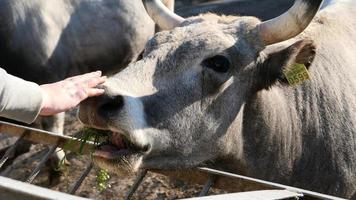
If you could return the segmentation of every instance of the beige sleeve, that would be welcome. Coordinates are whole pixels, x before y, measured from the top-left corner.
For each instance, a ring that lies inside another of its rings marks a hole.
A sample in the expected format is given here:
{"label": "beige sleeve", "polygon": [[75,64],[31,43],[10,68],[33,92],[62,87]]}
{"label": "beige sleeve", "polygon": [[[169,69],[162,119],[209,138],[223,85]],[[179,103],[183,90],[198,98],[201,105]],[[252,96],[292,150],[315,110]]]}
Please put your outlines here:
{"label": "beige sleeve", "polygon": [[31,123],[35,120],[39,113],[41,108],[42,100],[42,94],[39,86],[35,83],[26,81],[22,79],[13,76],[6,73],[6,71],[0,68],[0,116],[8,118],[27,123]]}

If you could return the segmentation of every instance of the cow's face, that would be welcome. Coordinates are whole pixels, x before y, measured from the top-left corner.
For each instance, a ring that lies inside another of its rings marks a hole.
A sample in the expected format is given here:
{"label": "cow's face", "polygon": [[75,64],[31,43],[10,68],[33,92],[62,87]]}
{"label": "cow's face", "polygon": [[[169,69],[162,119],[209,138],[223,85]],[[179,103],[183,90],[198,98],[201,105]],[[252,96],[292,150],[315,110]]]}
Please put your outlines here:
{"label": "cow's face", "polygon": [[233,156],[238,160],[241,152],[242,144],[240,135],[243,121],[243,107],[248,98],[260,90],[285,81],[282,75],[283,69],[291,63],[297,62],[309,65],[313,59],[314,47],[310,41],[299,41],[288,47],[271,47],[266,48],[259,35],[257,27],[261,23],[258,19],[251,17],[219,17],[212,15],[188,19],[179,27],[172,30],[159,33],[147,44],[145,53],[142,60],[131,65],[123,71],[109,79],[102,87],[107,91],[104,96],[89,99],[81,104],[79,118],[83,123],[93,127],[112,131],[111,145],[105,145],[95,152],[94,160],[99,166],[114,171],[135,171],[141,168],[150,169],[176,169],[189,168],[209,164],[215,160]]}

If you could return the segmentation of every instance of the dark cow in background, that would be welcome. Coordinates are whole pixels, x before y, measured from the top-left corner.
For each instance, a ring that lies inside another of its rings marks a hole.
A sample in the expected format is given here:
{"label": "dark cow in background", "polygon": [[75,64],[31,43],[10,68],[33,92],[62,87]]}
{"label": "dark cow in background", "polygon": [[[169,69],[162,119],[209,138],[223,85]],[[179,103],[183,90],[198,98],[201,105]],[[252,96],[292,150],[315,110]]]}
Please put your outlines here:
{"label": "dark cow in background", "polygon": [[[0,5],[0,66],[9,73],[27,80],[42,84],[61,80],[69,76],[97,70],[102,70],[104,74],[116,73],[138,58],[143,50],[146,43],[155,33],[155,24],[147,14],[141,0],[112,0],[98,1],[76,0],[1,0]],[[56,116],[39,120],[40,127],[56,133],[63,133],[64,113]],[[174,4],[174,0],[163,1],[170,7]]]}
{"label": "dark cow in background", "polygon": [[154,23],[147,14],[141,1],[109,0],[105,1],[65,0],[2,0],[0,4],[0,17],[1,21],[0,28],[0,65],[10,73],[38,83],[47,83],[63,79],[70,75],[98,70],[103,70],[105,74],[117,72],[136,59],[142,51],[147,41],[154,33]]}
{"label": "dark cow in background", "polygon": [[[208,14],[186,19],[167,11],[158,0],[145,0],[146,8],[154,20],[163,28],[170,30],[157,33],[146,46],[143,58],[109,79],[103,86],[107,95],[89,99],[81,104],[79,118],[85,124],[100,129],[111,130],[110,144],[101,147],[94,154],[94,161],[97,165],[118,173],[143,169],[181,169],[183,174],[188,169],[200,166],[207,166],[342,197],[349,198],[356,192],[356,43],[355,35],[356,25],[356,2],[350,1],[337,3],[327,7],[317,14],[322,0],[297,0],[290,10],[277,18],[264,22],[254,17],[220,16]],[[306,67],[310,72],[311,79],[303,82],[298,86],[289,86],[289,81],[307,77]],[[299,70],[296,76],[286,77],[290,70]]]}

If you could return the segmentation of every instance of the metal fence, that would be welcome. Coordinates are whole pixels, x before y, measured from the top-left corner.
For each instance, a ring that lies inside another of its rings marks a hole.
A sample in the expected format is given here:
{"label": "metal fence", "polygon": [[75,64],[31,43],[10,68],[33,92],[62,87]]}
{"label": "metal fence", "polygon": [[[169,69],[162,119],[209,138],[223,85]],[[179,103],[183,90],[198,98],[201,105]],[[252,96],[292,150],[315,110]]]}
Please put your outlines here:
{"label": "metal fence", "polygon": [[[205,183],[198,197],[193,198],[196,199],[256,199],[273,199],[300,198],[304,196],[313,197],[317,199],[342,200],[342,198],[336,197],[302,189],[271,182],[221,171],[208,168],[198,168],[197,171],[210,177]],[[6,170],[1,172],[0,183],[0,199],[31,200],[38,199],[59,199],[82,200],[87,198],[85,198],[74,196],[80,186],[91,171],[93,167],[92,163],[88,164],[80,176],[72,185],[67,192],[67,194],[39,187],[31,184],[35,179],[50,157],[55,151],[57,147],[61,146],[61,140],[55,141],[56,145],[50,146],[45,155],[41,158],[39,163],[32,171],[30,175],[26,178],[24,182],[13,180],[5,177],[9,174],[12,168],[11,167]],[[212,196],[207,196],[211,187],[213,187],[217,183],[217,179],[222,177],[232,179],[237,179],[263,185],[274,190],[268,190],[249,192],[237,193]],[[37,136],[28,136],[32,131],[40,133],[44,131],[28,128],[23,128],[23,132],[18,132],[19,137],[14,144],[9,147],[0,161],[0,170],[4,165],[15,152],[17,146],[25,139],[30,139]],[[125,199],[131,199],[136,191],[144,180],[144,179],[148,171],[143,171],[138,174],[134,183],[125,196]],[[13,125],[18,128],[20,126]]]}

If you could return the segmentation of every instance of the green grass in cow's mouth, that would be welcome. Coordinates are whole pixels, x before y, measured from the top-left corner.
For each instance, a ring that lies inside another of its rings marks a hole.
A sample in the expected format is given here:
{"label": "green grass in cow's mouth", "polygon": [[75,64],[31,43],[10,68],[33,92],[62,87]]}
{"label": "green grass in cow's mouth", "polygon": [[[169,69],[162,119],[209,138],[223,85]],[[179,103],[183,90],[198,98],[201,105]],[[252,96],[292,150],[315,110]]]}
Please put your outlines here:
{"label": "green grass in cow's mouth", "polygon": [[[83,148],[84,144],[88,141],[93,141],[96,146],[99,146],[109,140],[109,135],[107,131],[101,131],[94,129],[89,128],[85,128],[83,131],[84,133],[84,137],[80,139],[82,140],[80,153]],[[100,192],[106,190],[106,189],[111,187],[110,183],[109,185],[110,176],[107,170],[103,169],[97,169],[96,172],[96,176],[97,186]]]}
{"label": "green grass in cow's mouth", "polygon": [[[80,151],[75,153],[79,156],[82,156],[83,148],[85,143],[89,141],[94,142],[95,146],[98,147],[105,143],[108,141],[111,134],[109,131],[95,130],[97,129],[88,128],[84,128],[77,136],[78,139],[81,143],[79,150]],[[110,178],[110,176],[107,170],[103,169],[96,169],[96,175],[97,187],[101,192],[111,186],[108,182]],[[58,170],[65,170],[65,161],[67,156],[65,155],[63,159],[59,162]],[[68,143],[64,146],[69,146],[74,144]],[[93,149],[93,151],[90,155],[94,153],[95,149]],[[66,149],[66,147],[63,148]]]}
{"label": "green grass in cow's mouth", "polygon": [[[85,128],[82,132],[83,134],[79,137],[78,138],[81,142],[80,151],[79,149],[79,154],[81,154],[85,143],[88,141],[90,141],[94,142],[95,146],[99,146],[104,143],[108,141],[111,134],[112,133],[108,131],[104,131],[90,128]],[[95,150],[94,148],[93,151]]]}

